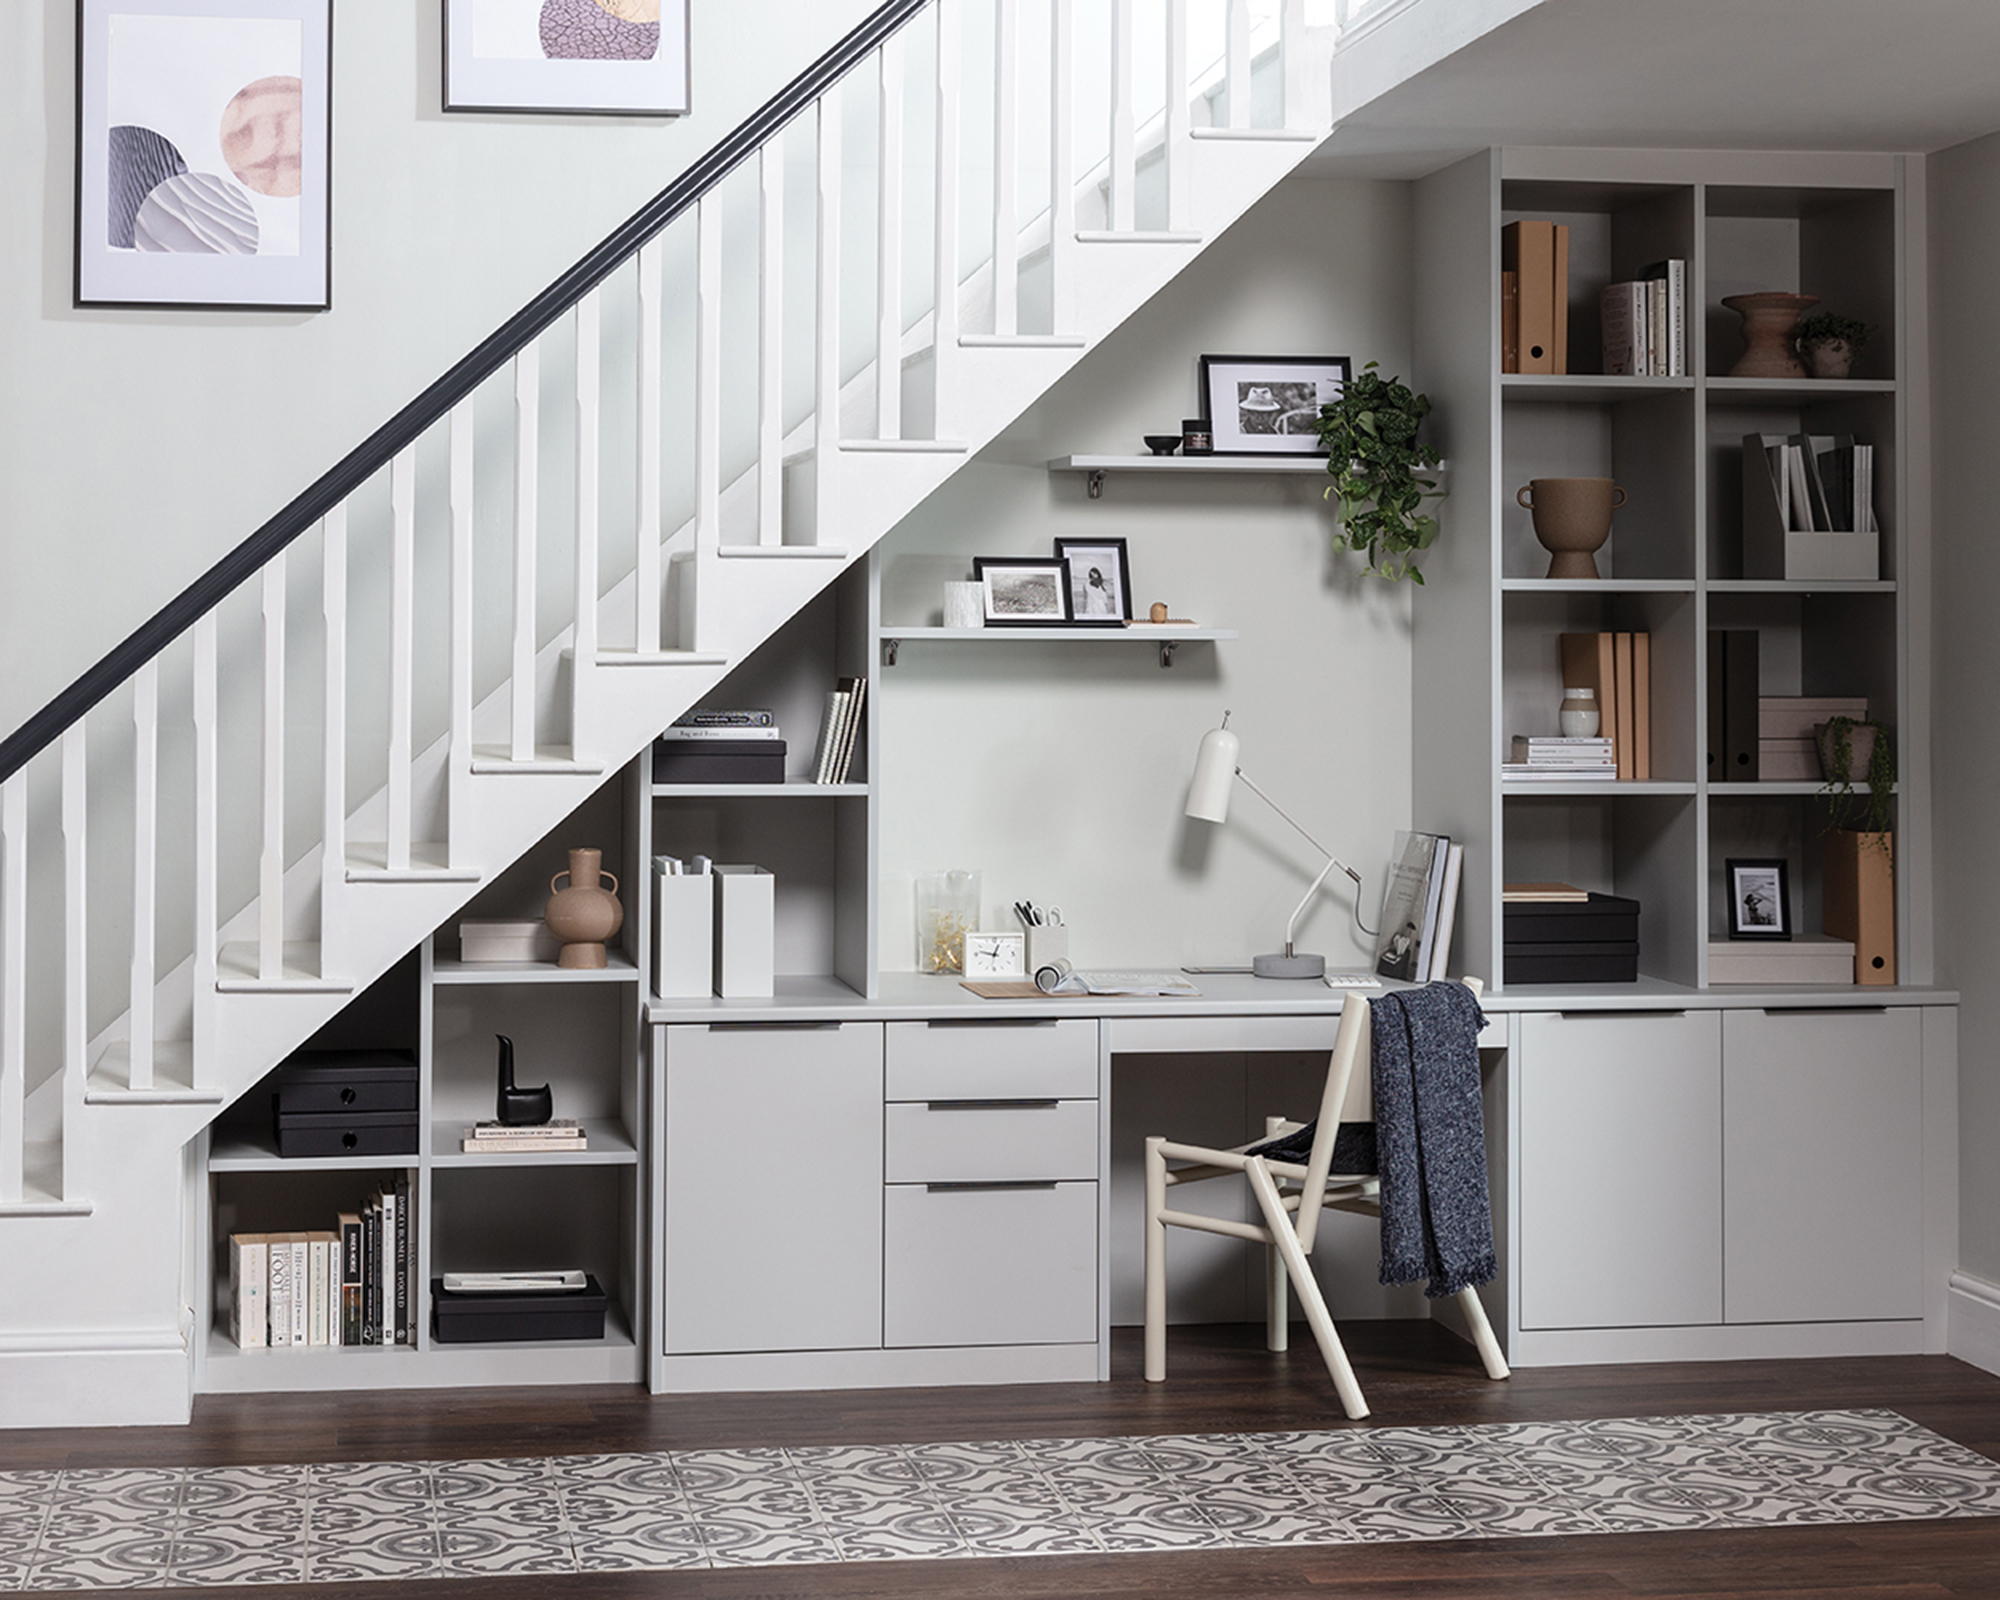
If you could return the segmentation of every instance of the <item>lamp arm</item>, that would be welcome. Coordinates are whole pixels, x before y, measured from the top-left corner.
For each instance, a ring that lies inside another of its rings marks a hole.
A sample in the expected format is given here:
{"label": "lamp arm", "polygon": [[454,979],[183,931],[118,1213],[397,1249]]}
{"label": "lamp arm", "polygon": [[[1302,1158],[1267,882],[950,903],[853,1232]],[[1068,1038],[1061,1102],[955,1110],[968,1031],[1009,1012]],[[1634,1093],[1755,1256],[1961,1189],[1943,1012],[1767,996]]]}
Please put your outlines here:
{"label": "lamp arm", "polygon": [[[1358,891],[1362,888],[1362,876],[1339,859],[1247,775],[1240,766],[1235,769],[1235,776],[1306,839],[1317,851],[1327,858],[1327,866],[1319,874],[1293,914],[1287,929],[1286,952],[1291,954],[1294,933],[1299,920],[1333,868],[1338,867],[1353,883]],[[1357,926],[1372,937],[1375,931],[1368,929],[1359,916],[1359,896],[1358,892],[1353,911]]]}

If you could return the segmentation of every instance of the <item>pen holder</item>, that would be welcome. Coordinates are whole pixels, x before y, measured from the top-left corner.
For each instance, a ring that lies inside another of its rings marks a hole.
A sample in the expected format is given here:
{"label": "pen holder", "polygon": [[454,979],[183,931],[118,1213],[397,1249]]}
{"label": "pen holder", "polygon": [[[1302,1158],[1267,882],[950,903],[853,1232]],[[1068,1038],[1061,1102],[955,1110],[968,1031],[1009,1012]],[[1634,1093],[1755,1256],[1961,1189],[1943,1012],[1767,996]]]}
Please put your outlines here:
{"label": "pen holder", "polygon": [[1044,966],[1059,960],[1067,960],[1069,952],[1068,927],[1062,925],[1030,926],[1026,929],[1026,969],[1031,975]]}

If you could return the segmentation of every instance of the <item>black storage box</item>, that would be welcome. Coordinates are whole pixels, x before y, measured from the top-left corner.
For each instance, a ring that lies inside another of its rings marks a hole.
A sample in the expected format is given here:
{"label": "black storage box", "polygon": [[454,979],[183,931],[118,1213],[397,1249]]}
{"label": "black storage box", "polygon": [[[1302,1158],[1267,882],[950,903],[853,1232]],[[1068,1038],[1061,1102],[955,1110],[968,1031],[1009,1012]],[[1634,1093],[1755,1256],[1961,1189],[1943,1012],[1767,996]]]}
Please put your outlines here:
{"label": "black storage box", "polygon": [[1504,972],[1508,984],[1539,983],[1608,983],[1637,981],[1639,944],[1634,940],[1579,943],[1507,943],[1504,948]]}
{"label": "black storage box", "polygon": [[656,740],[654,747],[654,781],[661,783],[784,783],[787,742],[782,739],[717,739],[713,740]]}
{"label": "black storage box", "polygon": [[582,1290],[521,1294],[455,1294],[444,1290],[442,1277],[431,1279],[433,1337],[440,1343],[470,1343],[600,1339],[604,1336],[607,1295],[594,1275],[587,1274]]}
{"label": "black storage box", "polygon": [[401,1049],[299,1051],[289,1058],[271,1075],[273,1123],[280,1156],[287,1158],[340,1156],[413,1155],[417,1152],[418,1070],[415,1052]]}
{"label": "black storage box", "polygon": [[1504,943],[1509,947],[1530,944],[1575,944],[1637,941],[1640,906],[1637,900],[1592,892],[1585,903],[1556,903],[1540,902],[1503,904]]}
{"label": "black storage box", "polygon": [[280,1111],[275,1114],[276,1136],[281,1158],[344,1156],[415,1155],[418,1147],[416,1111],[305,1113],[290,1114]]}

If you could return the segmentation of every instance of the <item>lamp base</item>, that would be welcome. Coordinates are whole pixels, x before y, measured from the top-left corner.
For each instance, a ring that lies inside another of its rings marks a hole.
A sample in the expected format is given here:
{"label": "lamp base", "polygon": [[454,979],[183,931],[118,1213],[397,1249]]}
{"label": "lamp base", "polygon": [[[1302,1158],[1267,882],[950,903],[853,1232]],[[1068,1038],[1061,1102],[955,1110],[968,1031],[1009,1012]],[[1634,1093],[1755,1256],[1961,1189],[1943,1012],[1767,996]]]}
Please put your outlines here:
{"label": "lamp base", "polygon": [[1252,970],[1255,977],[1278,979],[1322,979],[1326,970],[1324,957],[1316,954],[1280,954],[1257,955],[1253,959]]}

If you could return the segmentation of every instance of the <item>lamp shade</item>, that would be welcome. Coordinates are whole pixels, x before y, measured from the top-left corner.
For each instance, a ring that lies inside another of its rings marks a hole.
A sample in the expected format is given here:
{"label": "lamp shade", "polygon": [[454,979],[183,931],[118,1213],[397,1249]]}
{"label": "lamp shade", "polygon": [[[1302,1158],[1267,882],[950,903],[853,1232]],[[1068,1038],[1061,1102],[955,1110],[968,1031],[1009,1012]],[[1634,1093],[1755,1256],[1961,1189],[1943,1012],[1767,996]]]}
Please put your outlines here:
{"label": "lamp shade", "polygon": [[1199,748],[1185,808],[1188,817],[1219,824],[1226,820],[1233,781],[1237,771],[1241,740],[1225,727],[1211,730],[1203,736]]}

